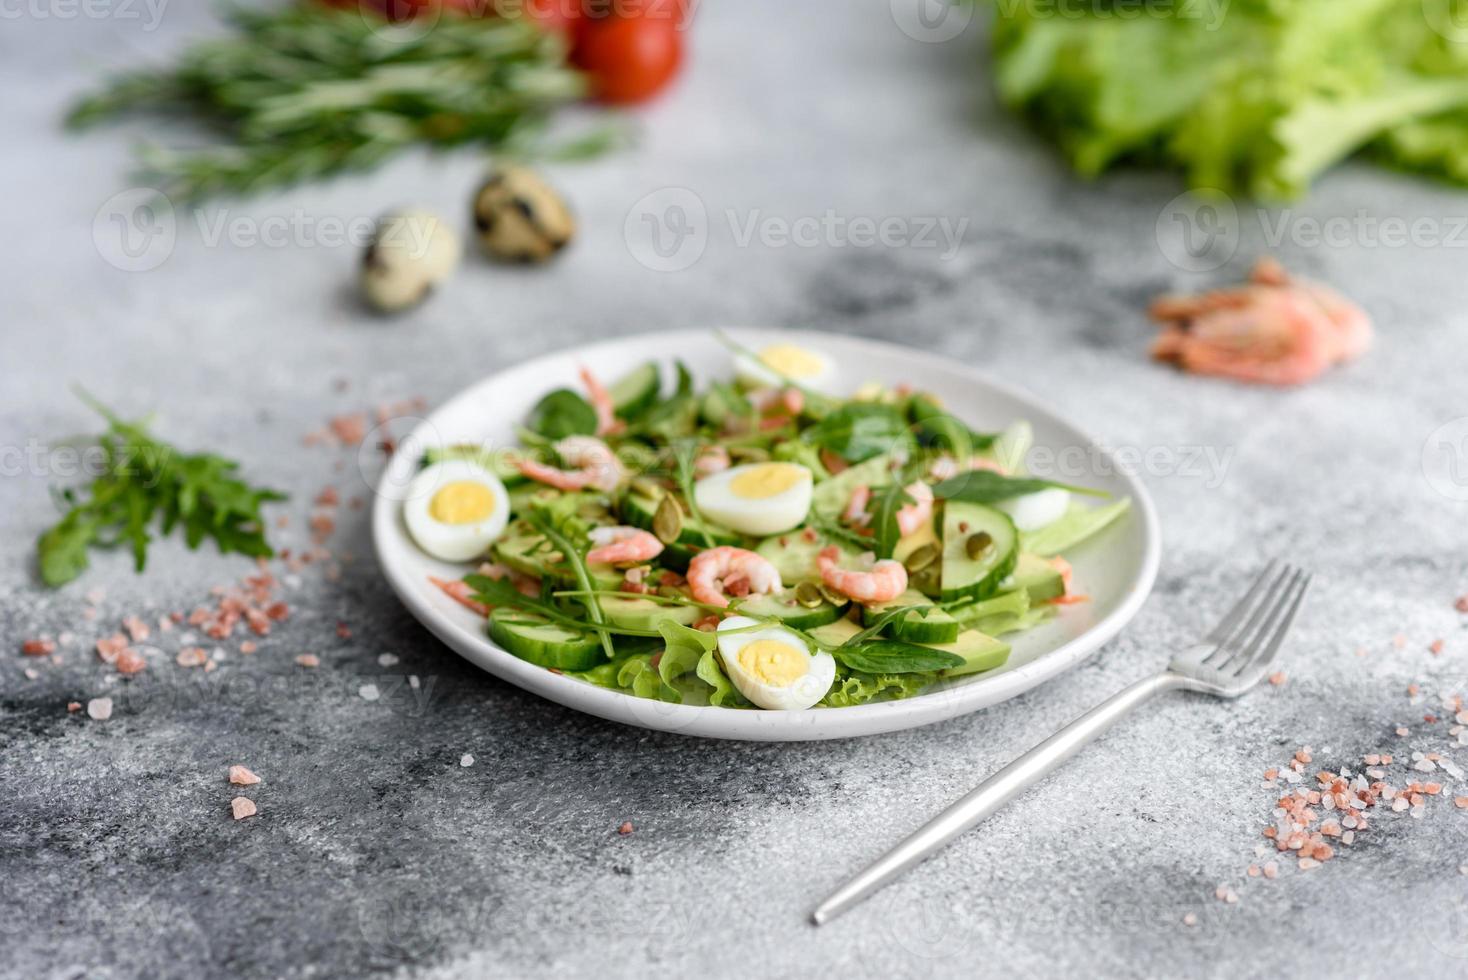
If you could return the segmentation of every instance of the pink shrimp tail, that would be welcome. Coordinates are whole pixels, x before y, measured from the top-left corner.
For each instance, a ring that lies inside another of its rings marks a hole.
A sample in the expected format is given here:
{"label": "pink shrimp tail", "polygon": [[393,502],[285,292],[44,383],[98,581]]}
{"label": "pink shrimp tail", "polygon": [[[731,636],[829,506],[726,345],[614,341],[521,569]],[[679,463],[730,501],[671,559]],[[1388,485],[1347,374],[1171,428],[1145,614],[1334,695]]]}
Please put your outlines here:
{"label": "pink shrimp tail", "polygon": [[612,398],[609,392],[588,368],[582,367],[579,372],[580,377],[588,392],[589,399],[597,415],[596,435],[600,436],[619,431],[623,425],[616,417]]}
{"label": "pink shrimp tail", "polygon": [[473,591],[467,583],[461,580],[446,580],[433,576],[429,576],[429,581],[458,603],[487,618],[492,610],[490,606],[472,598]]}
{"label": "pink shrimp tail", "polygon": [[866,511],[871,495],[871,488],[865,485],[858,485],[853,489],[842,517],[850,524],[864,523],[868,517]]}
{"label": "pink shrimp tail", "polygon": [[933,510],[934,496],[931,488],[924,481],[917,481],[904,488],[906,493],[913,498],[914,502],[899,508],[896,518],[900,533],[905,536],[914,533],[930,520]]}

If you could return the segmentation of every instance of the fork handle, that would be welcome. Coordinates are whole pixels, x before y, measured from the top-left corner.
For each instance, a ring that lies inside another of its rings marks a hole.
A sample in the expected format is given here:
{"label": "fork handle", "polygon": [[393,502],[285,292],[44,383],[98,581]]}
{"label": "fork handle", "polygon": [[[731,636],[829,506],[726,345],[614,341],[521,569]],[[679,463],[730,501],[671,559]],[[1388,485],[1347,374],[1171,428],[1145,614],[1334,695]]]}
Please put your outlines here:
{"label": "fork handle", "polygon": [[1116,694],[1025,753],[944,810],[831,895],[811,915],[818,926],[848,910],[997,811],[1002,806],[1061,765],[1129,713],[1158,694],[1187,687],[1187,679],[1168,671],[1141,680]]}

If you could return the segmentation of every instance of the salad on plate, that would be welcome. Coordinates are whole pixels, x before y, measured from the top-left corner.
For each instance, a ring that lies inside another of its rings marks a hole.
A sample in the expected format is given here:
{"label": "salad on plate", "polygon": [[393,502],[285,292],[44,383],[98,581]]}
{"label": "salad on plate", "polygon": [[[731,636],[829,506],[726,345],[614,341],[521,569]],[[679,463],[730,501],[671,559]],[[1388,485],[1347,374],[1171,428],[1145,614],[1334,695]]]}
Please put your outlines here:
{"label": "salad on plate", "polygon": [[646,363],[607,384],[583,367],[578,385],[547,391],[523,421],[517,445],[457,444],[431,447],[406,492],[402,519],[413,542],[433,558],[473,566],[461,579],[432,577],[433,584],[485,619],[489,638],[507,653],[548,670],[637,697],[731,709],[807,710],[914,697],[945,682],[996,669],[1008,660],[1012,635],[1038,626],[1065,604],[1082,602],[1063,555],[1126,514],[1130,502],[1024,473],[1031,427],[1018,420],[997,431],[978,431],[919,388],[870,383],[841,396],[832,361],[818,351],[783,343],[752,351],[728,341],[732,376],[698,385],[684,364]]}

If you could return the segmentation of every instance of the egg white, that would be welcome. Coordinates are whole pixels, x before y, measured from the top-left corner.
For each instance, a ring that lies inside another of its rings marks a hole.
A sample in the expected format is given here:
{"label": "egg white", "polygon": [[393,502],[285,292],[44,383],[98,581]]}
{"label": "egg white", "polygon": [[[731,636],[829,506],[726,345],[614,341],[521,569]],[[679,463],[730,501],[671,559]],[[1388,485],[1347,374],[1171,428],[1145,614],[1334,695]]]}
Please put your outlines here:
{"label": "egg white", "polygon": [[1048,525],[1065,515],[1069,507],[1071,496],[1070,491],[1063,488],[1049,488],[1035,492],[999,501],[995,505],[1010,517],[1019,531],[1033,531]]}
{"label": "egg white", "polygon": [[[805,642],[789,630],[775,626],[743,632],[729,632],[759,625],[759,621],[748,617],[734,616],[721,621],[718,630],[718,649],[727,674],[734,685],[747,699],[759,707],[771,710],[804,710],[812,707],[822,699],[833,684],[835,676],[835,661],[829,653],[821,652],[812,655]],[[745,670],[738,660],[740,651],[748,644],[761,639],[777,641],[804,653],[806,660],[806,671],[789,686],[781,687],[765,683]]]}
{"label": "egg white", "polygon": [[819,369],[813,374],[787,377],[774,370],[759,357],[759,352],[738,352],[734,358],[734,369],[737,380],[747,388],[781,387],[792,381],[806,387],[820,391],[828,391],[836,371],[834,365],[827,356],[817,351],[801,347],[801,351],[819,362]]}
{"label": "egg white", "polygon": [[[409,484],[402,512],[409,533],[421,549],[437,559],[453,562],[464,562],[480,557],[505,529],[510,513],[509,497],[504,485],[495,475],[476,463],[468,460],[448,460],[425,467]],[[464,524],[452,524],[439,521],[429,512],[434,495],[446,485],[461,481],[473,482],[488,488],[494,500],[493,510],[484,520]]]}
{"label": "egg white", "polygon": [[744,534],[763,536],[783,533],[799,526],[803,523],[810,509],[813,489],[813,476],[807,468],[794,463],[780,463],[800,471],[800,478],[788,489],[764,498],[741,497],[735,494],[732,485],[742,474],[767,463],[753,463],[732,467],[699,480],[694,487],[694,499],[701,513],[710,520]]}

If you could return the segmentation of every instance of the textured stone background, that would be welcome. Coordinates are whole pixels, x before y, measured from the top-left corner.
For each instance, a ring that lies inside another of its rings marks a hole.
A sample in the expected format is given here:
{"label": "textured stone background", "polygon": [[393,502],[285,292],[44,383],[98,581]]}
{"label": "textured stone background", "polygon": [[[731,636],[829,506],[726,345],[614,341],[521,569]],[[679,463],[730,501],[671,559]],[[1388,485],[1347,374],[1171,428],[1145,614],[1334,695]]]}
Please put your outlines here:
{"label": "textured stone background", "polygon": [[[1335,173],[1287,216],[1286,264],[1345,287],[1378,318],[1380,345],[1367,359],[1303,391],[1263,391],[1181,377],[1147,362],[1143,301],[1165,287],[1193,288],[1239,276],[1266,240],[1253,206],[1241,205],[1242,244],[1227,269],[1195,275],[1169,262],[1177,243],[1155,227],[1180,186],[1169,176],[1132,174],[1081,184],[1035,138],[992,106],[979,58],[981,28],[943,45],[912,40],[880,0],[845,7],[767,1],[706,5],[684,83],[643,117],[638,148],[588,165],[553,169],[583,220],[577,247],[545,271],[495,268],[473,257],[430,305],[391,323],[362,316],[349,291],[358,254],[299,235],[286,247],[207,242],[190,213],[166,262],[145,274],[114,269],[117,230],[93,217],[126,184],[126,150],[144,124],[68,139],[55,125],[62,106],[104,67],[155,58],[211,28],[207,11],[174,3],[153,32],[141,21],[8,15],[0,35],[0,109],[6,121],[0,442],[9,454],[0,487],[0,623],[0,973],[9,976],[561,976],[585,973],[936,974],[1272,975],[1285,963],[1322,973],[1457,975],[1468,957],[1468,814],[1437,798],[1423,820],[1387,814],[1326,867],[1264,883],[1243,878],[1272,802],[1258,774],[1309,743],[1319,766],[1355,764],[1364,752],[1444,749],[1447,724],[1425,724],[1440,695],[1463,691],[1468,637],[1451,601],[1463,590],[1464,514],[1433,430],[1468,413],[1462,386],[1468,286],[1461,247],[1386,247],[1363,231],[1336,245],[1310,244],[1307,220],[1356,215],[1430,220],[1446,238],[1468,209],[1461,192],[1353,165]],[[327,482],[363,495],[376,462],[300,441],[329,416],[405,395],[436,401],[500,366],[589,338],[720,322],[793,324],[881,337],[955,356],[1041,393],[1113,446],[1211,449],[1229,460],[1221,475],[1149,472],[1166,539],[1158,588],[1133,625],[1090,663],[1028,695],[974,716],[889,737],[814,745],[719,744],[620,728],[545,703],[465,666],[405,614],[373,571],[364,512],[345,511],[332,545],[348,561],[335,585],[313,569],[288,596],[296,611],[247,659],[235,653],[209,676],[174,667],[171,646],[137,679],[115,682],[84,646],[126,612],[188,609],[248,564],[160,544],[142,578],[117,554],[59,593],[36,586],[31,540],[53,517],[54,462],[16,467],[14,449],[96,427],[66,387],[78,381],[129,413],[157,410],[159,431],[184,446],[218,446],[293,495],[291,540],[299,545],[310,498]],[[1290,682],[1229,705],[1179,695],[1158,703],[908,879],[830,927],[809,927],[808,909],[846,874],[1058,724],[1163,663],[1170,648],[1208,623],[1259,561],[1279,552],[1309,563],[1319,583],[1283,659]],[[467,155],[406,159],[376,174],[206,210],[202,220],[361,219],[408,201],[460,216],[482,163]],[[958,254],[916,247],[740,247],[728,210],[737,217],[967,218]],[[669,275],[639,265],[623,228],[646,194],[687,188],[706,209],[707,247],[691,268]],[[19,641],[70,628],[79,636],[62,663],[27,681]],[[231,821],[224,770],[236,762],[260,772],[257,818]],[[107,723],[65,714],[65,702],[107,693],[119,707]],[[81,620],[86,591],[106,588],[96,624]],[[324,659],[314,674],[291,663],[305,650]],[[1212,898],[1225,881],[1241,893],[1236,906]],[[355,692],[370,681],[386,694],[370,704]]]}

